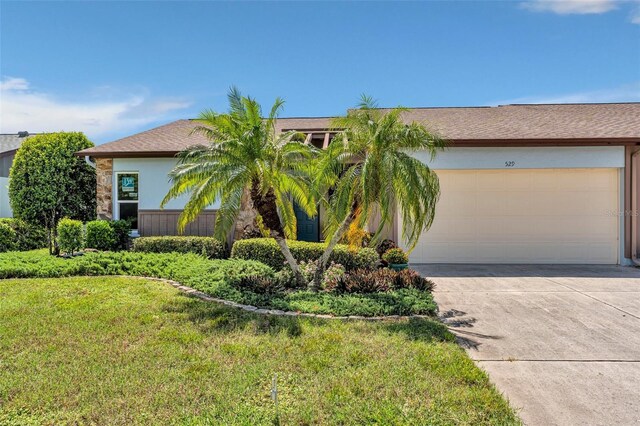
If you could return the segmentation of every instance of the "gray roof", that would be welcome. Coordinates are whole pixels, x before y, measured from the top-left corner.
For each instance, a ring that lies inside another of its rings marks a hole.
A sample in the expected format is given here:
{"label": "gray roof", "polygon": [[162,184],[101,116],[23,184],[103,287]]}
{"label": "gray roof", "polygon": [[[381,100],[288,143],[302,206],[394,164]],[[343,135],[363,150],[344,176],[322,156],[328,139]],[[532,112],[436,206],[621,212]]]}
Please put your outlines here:
{"label": "gray roof", "polygon": [[[478,144],[489,142],[508,144],[527,142],[554,143],[562,142],[585,143],[640,143],[640,103],[611,103],[607,104],[557,104],[511,105],[492,107],[470,107],[410,108],[403,116],[403,120],[420,122],[450,142]],[[179,120],[174,122],[111,142],[81,151],[79,154],[100,157],[123,157],[172,155],[192,145],[208,143],[205,137],[191,132],[197,123],[191,120]],[[318,131],[330,127],[331,117],[278,118],[277,125],[278,130]]]}
{"label": "gray roof", "polygon": [[33,135],[29,135],[22,137],[18,134],[0,134],[0,154],[17,150],[20,146],[24,140]]}

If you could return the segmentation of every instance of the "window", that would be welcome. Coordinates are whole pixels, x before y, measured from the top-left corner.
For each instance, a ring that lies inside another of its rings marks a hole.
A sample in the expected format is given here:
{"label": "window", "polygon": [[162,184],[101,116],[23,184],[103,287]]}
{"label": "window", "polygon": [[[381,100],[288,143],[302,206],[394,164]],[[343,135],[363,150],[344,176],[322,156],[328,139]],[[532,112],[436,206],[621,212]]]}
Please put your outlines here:
{"label": "window", "polygon": [[138,204],[139,196],[138,192],[139,188],[139,182],[138,173],[132,172],[118,172],[116,175],[116,213],[118,219],[131,221],[131,229],[135,231],[138,229]]}

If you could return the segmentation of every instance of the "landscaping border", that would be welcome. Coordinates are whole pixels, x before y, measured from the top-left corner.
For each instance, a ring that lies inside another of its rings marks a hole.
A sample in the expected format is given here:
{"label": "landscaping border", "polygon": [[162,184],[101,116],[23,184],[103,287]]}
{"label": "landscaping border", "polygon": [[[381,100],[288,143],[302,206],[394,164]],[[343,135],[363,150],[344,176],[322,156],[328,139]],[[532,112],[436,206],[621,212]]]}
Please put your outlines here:
{"label": "landscaping border", "polygon": [[112,277],[144,279],[152,281],[162,282],[170,285],[189,296],[194,297],[207,302],[214,302],[256,314],[267,315],[325,319],[342,320],[358,320],[373,321],[392,320],[421,319],[427,319],[438,320],[438,317],[434,317],[429,315],[403,315],[371,316],[373,317],[349,315],[351,316],[336,316],[328,314],[317,314],[294,311],[285,311],[274,309],[265,309],[250,305],[246,305],[222,299],[212,297],[203,292],[187,286],[183,285],[178,281],[161,278],[130,275],[106,275]]}

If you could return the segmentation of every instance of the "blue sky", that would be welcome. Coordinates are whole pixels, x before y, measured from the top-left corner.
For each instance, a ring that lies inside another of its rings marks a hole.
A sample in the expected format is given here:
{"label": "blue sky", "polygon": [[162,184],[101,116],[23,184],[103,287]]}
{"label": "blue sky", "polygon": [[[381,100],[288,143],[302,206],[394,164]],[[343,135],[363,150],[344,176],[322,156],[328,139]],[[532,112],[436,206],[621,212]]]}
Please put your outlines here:
{"label": "blue sky", "polygon": [[640,1],[599,0],[390,2],[104,2],[13,2],[0,0],[0,132],[82,130],[98,144],[179,118],[195,117],[204,107],[224,111],[228,86],[234,84],[267,106],[278,95],[286,100],[285,116],[325,116],[339,114],[355,104],[363,91],[378,99],[381,106],[462,106],[512,103],[640,101]]}

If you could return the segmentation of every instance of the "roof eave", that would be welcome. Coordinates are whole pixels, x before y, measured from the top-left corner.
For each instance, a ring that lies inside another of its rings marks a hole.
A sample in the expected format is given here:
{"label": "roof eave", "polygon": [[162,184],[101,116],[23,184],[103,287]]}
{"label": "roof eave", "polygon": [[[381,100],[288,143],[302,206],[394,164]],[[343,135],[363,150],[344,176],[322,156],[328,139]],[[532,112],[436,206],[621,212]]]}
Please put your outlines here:
{"label": "roof eave", "polygon": [[512,146],[590,146],[623,145],[634,145],[640,143],[640,137],[625,137],[609,138],[596,137],[592,138],[538,138],[516,139],[446,139],[451,146],[468,147]]}
{"label": "roof eave", "polygon": [[180,151],[117,151],[89,152],[79,151],[74,155],[81,157],[88,156],[94,158],[148,158],[169,157],[173,157],[177,155]]}
{"label": "roof eave", "polygon": [[[532,146],[596,146],[619,145],[635,145],[640,143],[640,137],[620,137],[618,138],[550,138],[528,139],[446,139],[451,146],[460,147],[512,147],[517,146],[521,147]],[[80,157],[89,156],[95,158],[144,158],[175,157],[180,151],[173,150],[171,151],[99,151],[95,152],[84,150],[75,154]]]}

